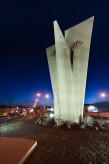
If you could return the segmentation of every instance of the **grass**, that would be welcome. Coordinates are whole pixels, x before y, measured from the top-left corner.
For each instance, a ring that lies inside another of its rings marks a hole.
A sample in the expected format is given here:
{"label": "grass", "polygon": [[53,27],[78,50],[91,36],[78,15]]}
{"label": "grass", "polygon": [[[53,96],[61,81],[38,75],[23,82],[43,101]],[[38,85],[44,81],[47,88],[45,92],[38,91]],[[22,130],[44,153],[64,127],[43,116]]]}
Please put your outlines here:
{"label": "grass", "polygon": [[109,142],[109,138],[107,133],[90,131],[84,131],[80,130],[74,131],[67,131],[60,129],[58,129],[53,131],[55,132],[48,135],[42,136],[44,135],[40,135],[41,140],[40,141],[36,150],[31,157],[27,162],[28,164],[31,163],[38,163],[43,164],[48,163],[77,163],[75,164],[82,163],[98,163],[109,162],[109,146],[108,148]]}

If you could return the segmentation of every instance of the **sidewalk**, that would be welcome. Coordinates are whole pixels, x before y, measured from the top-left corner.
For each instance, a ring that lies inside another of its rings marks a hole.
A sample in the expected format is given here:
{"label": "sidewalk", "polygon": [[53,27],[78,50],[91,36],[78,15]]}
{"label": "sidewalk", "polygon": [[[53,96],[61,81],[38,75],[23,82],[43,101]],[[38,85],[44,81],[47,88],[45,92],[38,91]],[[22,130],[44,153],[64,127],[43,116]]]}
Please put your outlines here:
{"label": "sidewalk", "polygon": [[36,147],[37,145],[37,141],[28,139],[20,138],[13,138],[5,137],[1,137],[0,140],[0,163],[3,164],[23,164],[25,160],[26,160]]}

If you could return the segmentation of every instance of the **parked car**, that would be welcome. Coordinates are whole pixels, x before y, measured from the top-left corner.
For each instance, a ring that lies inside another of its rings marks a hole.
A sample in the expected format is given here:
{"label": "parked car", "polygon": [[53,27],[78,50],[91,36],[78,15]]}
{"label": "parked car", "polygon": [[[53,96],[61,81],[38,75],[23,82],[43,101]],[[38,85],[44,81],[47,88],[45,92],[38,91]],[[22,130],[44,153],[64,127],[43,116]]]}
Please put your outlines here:
{"label": "parked car", "polygon": [[8,116],[8,111],[2,110],[0,110],[0,117],[7,116]]}

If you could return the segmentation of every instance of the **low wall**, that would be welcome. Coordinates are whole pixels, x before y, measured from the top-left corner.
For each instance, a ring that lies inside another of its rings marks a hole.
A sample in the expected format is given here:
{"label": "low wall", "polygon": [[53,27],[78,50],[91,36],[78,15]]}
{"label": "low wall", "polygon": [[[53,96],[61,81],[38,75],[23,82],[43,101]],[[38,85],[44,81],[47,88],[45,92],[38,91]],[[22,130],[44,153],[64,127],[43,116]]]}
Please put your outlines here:
{"label": "low wall", "polygon": [[84,112],[84,115],[97,117],[105,117],[109,118],[109,113],[105,112]]}

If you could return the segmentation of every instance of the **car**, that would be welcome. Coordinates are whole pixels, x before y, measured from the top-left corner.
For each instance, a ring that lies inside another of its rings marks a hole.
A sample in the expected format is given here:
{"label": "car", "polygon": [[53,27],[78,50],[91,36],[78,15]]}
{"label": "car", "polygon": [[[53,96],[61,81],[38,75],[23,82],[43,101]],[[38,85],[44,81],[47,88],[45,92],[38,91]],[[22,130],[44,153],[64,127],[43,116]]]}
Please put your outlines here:
{"label": "car", "polygon": [[2,110],[0,110],[0,117],[2,117],[5,116],[3,117],[8,116],[8,111]]}

